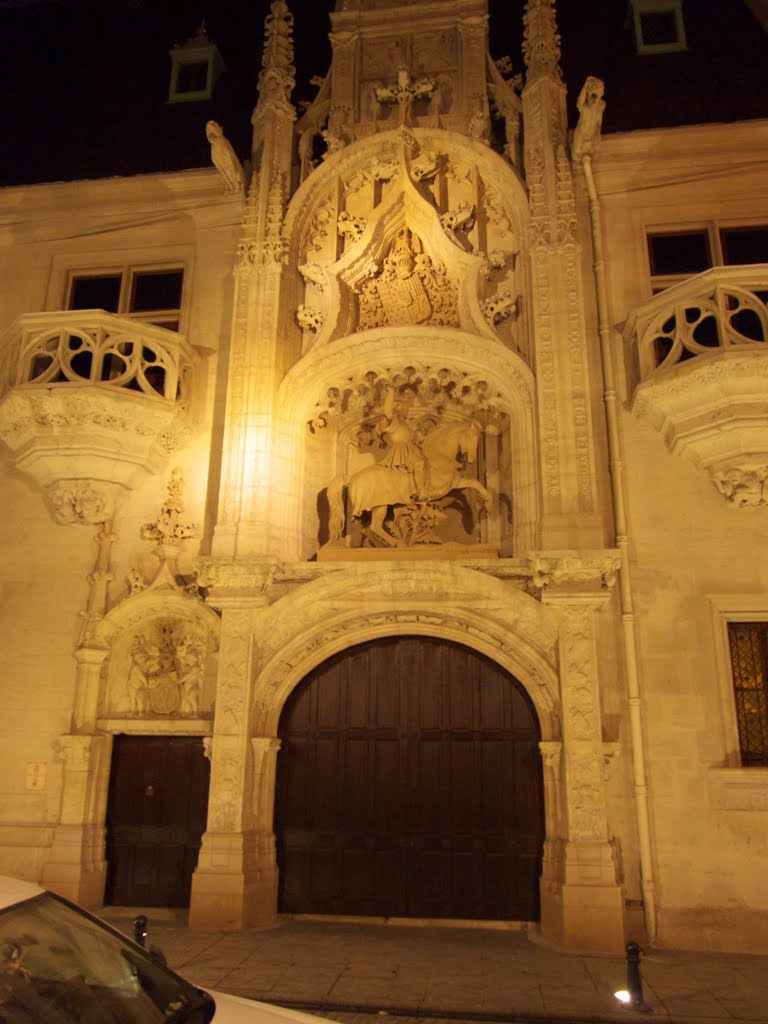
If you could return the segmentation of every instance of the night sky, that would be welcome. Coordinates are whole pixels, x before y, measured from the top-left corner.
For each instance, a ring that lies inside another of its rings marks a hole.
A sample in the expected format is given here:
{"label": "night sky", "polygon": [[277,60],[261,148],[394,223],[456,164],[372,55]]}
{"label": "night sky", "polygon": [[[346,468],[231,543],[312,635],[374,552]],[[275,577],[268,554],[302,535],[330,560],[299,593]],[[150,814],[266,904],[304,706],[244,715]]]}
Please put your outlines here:
{"label": "night sky", "polygon": [[[221,123],[240,156],[247,155],[268,0],[0,0],[0,37],[3,41],[0,170],[0,185],[96,177],[206,166],[210,157],[203,126],[210,117]],[[571,122],[575,123],[575,98],[586,75],[594,73],[606,81],[605,131],[768,116],[768,39],[741,0],[685,0],[689,53],[638,58],[634,51],[634,37],[626,22],[627,0],[559,0],[558,11]],[[168,105],[167,99],[170,70],[169,50],[193,35],[204,17],[209,37],[218,44],[227,68],[209,102]],[[287,0],[294,13],[297,80],[294,102],[314,97],[309,78],[326,73],[331,56],[328,40],[330,0]],[[516,70],[523,70],[521,50],[523,0],[490,0],[492,56],[510,55]]]}

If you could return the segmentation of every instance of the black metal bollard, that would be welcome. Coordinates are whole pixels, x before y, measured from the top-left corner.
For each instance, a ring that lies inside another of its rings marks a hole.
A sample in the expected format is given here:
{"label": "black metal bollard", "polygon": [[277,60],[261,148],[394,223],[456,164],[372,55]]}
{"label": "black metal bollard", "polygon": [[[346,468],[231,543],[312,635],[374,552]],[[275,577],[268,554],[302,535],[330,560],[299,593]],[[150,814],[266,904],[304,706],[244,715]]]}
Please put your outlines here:
{"label": "black metal bollard", "polygon": [[147,934],[148,918],[144,915],[138,915],[133,921],[133,937],[135,942],[142,947],[144,948]]}
{"label": "black metal bollard", "polygon": [[628,942],[626,946],[627,974],[627,988],[630,998],[630,1005],[635,1009],[647,1009],[644,998],[640,968],[641,948],[636,942]]}

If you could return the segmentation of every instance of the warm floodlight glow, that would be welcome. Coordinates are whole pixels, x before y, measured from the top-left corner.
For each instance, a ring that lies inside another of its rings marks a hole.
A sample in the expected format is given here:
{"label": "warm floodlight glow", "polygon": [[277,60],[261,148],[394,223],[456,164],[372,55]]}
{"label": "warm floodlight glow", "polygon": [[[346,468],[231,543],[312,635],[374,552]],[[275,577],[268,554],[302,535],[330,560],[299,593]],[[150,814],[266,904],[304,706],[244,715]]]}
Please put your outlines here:
{"label": "warm floodlight glow", "polygon": [[625,1004],[630,1004],[632,998],[630,993],[626,990],[619,990],[614,993],[615,998],[621,1002]]}

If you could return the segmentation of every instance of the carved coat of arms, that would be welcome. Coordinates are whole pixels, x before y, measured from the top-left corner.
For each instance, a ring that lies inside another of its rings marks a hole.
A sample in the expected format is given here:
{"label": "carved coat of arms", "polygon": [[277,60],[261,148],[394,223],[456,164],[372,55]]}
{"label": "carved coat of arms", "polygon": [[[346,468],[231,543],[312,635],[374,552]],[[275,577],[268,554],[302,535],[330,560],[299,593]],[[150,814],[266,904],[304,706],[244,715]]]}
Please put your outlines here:
{"label": "carved coat of arms", "polygon": [[405,228],[397,236],[378,274],[366,281],[360,292],[360,316],[358,330],[387,325],[411,325],[430,323],[452,326],[458,324],[457,301],[457,290],[449,278],[442,264],[434,262],[429,255],[423,252],[419,241],[414,245],[409,229]]}

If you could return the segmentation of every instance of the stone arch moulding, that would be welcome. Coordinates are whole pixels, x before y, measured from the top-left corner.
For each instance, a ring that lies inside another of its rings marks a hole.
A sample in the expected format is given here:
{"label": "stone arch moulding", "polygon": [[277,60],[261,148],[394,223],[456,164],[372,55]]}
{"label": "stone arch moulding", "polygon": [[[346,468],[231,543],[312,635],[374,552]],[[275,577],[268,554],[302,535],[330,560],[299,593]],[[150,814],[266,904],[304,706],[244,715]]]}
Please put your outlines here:
{"label": "stone arch moulding", "polygon": [[[127,663],[122,668],[130,668],[129,646],[132,640],[153,630],[170,628],[173,635],[168,637],[169,646],[177,648],[171,653],[180,660],[175,667],[180,674],[185,666],[193,672],[195,659],[203,657],[206,664],[219,649],[220,623],[218,614],[196,597],[176,589],[164,589],[160,573],[158,589],[154,584],[144,591],[129,596],[108,612],[93,629],[86,648],[80,648],[79,654],[98,651],[103,656],[104,672],[99,672],[99,678],[81,678],[77,701],[76,720],[80,728],[98,720],[102,725],[114,720],[120,722],[120,731],[125,731],[126,720],[146,726],[148,722],[170,734],[179,731],[189,731],[180,723],[192,718],[196,724],[212,716],[205,712],[201,699],[195,708],[187,707],[178,715],[170,707],[164,714],[147,701],[142,711],[140,706],[122,707],[119,694],[112,693],[116,683],[115,672],[121,667],[114,664],[116,653]],[[197,684],[202,687],[207,666],[202,663],[199,667]],[[129,731],[136,731],[129,724]]]}
{"label": "stone arch moulding", "polygon": [[556,656],[557,623],[551,611],[516,587],[466,567],[430,565],[412,566],[376,563],[337,572],[316,580],[271,606],[265,613],[258,645],[251,715],[252,734],[276,737],[280,715],[290,693],[307,673],[337,652],[368,640],[400,634],[429,636],[454,641],[486,655],[510,672],[524,686],[536,709],[544,742],[561,739],[561,718]]}
{"label": "stone arch moulding", "polygon": [[342,389],[369,371],[386,376],[413,365],[437,371],[446,366],[486,382],[497,409],[509,418],[512,492],[511,496],[513,544],[517,555],[536,546],[539,517],[537,438],[535,422],[535,382],[531,370],[521,356],[493,340],[453,328],[424,326],[377,328],[340,339],[324,347],[311,349],[285,376],[278,393],[276,405],[276,445],[279,463],[291,468],[291,486],[273,488],[271,519],[288,525],[296,557],[306,557],[308,542],[302,522],[303,510],[314,507],[317,493],[312,493],[308,478],[307,449],[311,423],[331,389]]}
{"label": "stone arch moulding", "polygon": [[[287,211],[284,234],[307,286],[301,314],[316,336],[311,345],[322,346],[356,329],[356,297],[367,278],[375,277],[398,234],[406,228],[417,236],[427,259],[437,260],[443,286],[458,287],[457,326],[494,338],[494,326],[502,317],[510,315],[514,294],[503,288],[506,312],[491,318],[480,306],[480,295],[488,290],[482,279],[505,277],[494,273],[508,264],[515,294],[525,285],[512,269],[528,216],[526,191],[516,172],[496,153],[476,141],[440,129],[385,132],[352,144],[323,163],[297,192]],[[350,236],[339,257],[337,234]],[[479,217],[484,224],[470,242],[469,234]],[[439,179],[442,184],[431,191],[428,184]],[[491,250],[495,263],[488,263]]]}

